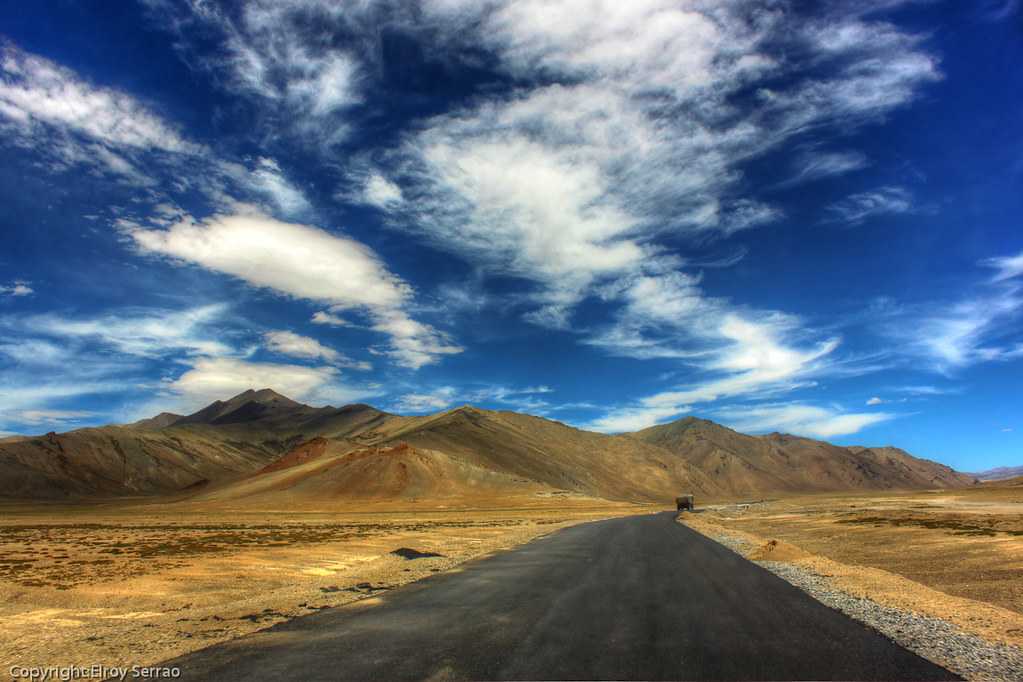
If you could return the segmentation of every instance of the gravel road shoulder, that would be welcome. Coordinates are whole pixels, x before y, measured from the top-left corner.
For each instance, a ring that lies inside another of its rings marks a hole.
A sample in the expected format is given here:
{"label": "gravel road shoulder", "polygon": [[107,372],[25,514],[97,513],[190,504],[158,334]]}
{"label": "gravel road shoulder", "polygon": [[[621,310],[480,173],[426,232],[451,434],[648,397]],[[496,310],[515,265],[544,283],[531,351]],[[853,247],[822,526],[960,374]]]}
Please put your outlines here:
{"label": "gravel road shoulder", "polygon": [[[969,680],[994,681],[1019,681],[1023,665],[1023,647],[986,639],[942,618],[882,603],[862,594],[855,594],[839,585],[828,565],[838,565],[828,560],[792,562],[785,554],[807,556],[793,546],[781,547],[773,541],[764,541],[747,533],[730,531],[717,525],[680,517],[681,522],[747,558],[801,589],[819,601],[873,628],[909,650]],[[770,550],[778,547],[777,560],[765,559],[765,547]]]}

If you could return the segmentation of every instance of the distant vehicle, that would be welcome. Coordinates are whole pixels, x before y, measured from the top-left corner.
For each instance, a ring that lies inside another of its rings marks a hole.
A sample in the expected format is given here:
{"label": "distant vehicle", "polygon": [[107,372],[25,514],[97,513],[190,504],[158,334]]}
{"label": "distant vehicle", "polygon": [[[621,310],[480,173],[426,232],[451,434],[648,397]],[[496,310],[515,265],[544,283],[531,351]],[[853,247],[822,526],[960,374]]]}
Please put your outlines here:
{"label": "distant vehicle", "polygon": [[685,510],[694,511],[694,494],[685,494],[676,498],[677,511],[683,511]]}

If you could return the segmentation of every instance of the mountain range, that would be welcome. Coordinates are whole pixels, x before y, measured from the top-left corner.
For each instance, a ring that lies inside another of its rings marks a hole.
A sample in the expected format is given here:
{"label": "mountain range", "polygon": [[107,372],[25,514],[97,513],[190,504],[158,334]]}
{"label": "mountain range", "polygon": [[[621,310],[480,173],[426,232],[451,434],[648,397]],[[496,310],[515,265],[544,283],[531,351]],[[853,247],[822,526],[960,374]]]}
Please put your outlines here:
{"label": "mountain range", "polygon": [[999,467],[980,472],[973,473],[969,474],[982,481],[999,481],[1023,477],[1023,466],[1016,466],[1014,467]]}
{"label": "mountain range", "polygon": [[633,433],[610,435],[590,432],[536,416],[464,406],[427,416],[400,416],[362,404],[314,408],[267,389],[250,390],[187,415],[165,413],[127,425],[101,427],[0,440],[0,496],[9,498],[64,499],[170,495],[199,501],[244,502],[263,505],[328,504],[343,501],[438,501],[472,503],[564,497],[666,503],[683,491],[720,499],[773,493],[958,487],[975,484],[974,477],[892,447],[846,447],[785,434],[747,436],[710,421],[689,417]]}

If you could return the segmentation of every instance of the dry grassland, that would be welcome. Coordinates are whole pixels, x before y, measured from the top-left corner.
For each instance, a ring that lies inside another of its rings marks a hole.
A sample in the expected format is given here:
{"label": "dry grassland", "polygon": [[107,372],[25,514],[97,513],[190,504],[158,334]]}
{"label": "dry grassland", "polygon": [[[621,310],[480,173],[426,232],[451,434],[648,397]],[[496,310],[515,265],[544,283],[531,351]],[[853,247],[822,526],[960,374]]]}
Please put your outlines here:
{"label": "dry grassland", "polygon": [[151,664],[304,614],[361,600],[371,604],[372,596],[441,571],[456,570],[459,563],[513,546],[574,523],[652,510],[648,507],[580,505],[481,510],[288,512],[208,511],[179,506],[87,507],[3,506],[0,512],[0,677],[12,666],[123,665]]}
{"label": "dry grassland", "polygon": [[747,504],[715,505],[684,519],[688,526],[712,536],[724,534],[744,541],[750,559],[792,563],[834,580],[845,592],[870,598],[882,604],[946,620],[990,641],[1023,646],[1023,488],[985,486],[971,489],[907,493],[819,495],[751,501]]}

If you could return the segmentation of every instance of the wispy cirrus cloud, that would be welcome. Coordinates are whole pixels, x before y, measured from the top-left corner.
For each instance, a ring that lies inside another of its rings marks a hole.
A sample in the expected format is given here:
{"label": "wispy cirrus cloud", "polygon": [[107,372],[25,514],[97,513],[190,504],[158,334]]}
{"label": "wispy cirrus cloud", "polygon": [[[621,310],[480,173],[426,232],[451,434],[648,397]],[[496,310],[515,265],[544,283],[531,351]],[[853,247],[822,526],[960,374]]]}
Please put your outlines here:
{"label": "wispy cirrus cloud", "polygon": [[[641,358],[673,358],[722,374],[713,364],[735,341],[728,333],[737,318],[770,328],[775,311],[739,310],[727,300],[708,298],[695,274],[658,244],[664,233],[696,239],[725,235],[781,219],[782,211],[755,198],[741,182],[743,165],[809,130],[838,125],[848,128],[865,124],[914,99],[920,86],[939,78],[936,60],[922,49],[920,39],[850,10],[814,20],[749,1],[721,7],[698,3],[688,6],[652,0],[603,14],[573,2],[495,3],[483,13],[472,3],[428,3],[425,20],[455,25],[493,51],[500,68],[519,80],[511,92],[475,97],[461,108],[426,121],[389,157],[384,156],[378,173],[398,188],[405,201],[374,202],[389,212],[392,225],[413,231],[495,275],[511,275],[534,283],[528,322],[569,330],[576,305],[592,296],[602,300],[616,321],[583,333],[581,339],[612,354]],[[862,152],[850,150],[804,157],[800,171],[807,179],[851,170],[867,163]],[[722,393],[758,389],[768,382],[724,376],[716,386]],[[797,348],[808,334],[788,323],[780,347]],[[644,406],[645,414],[669,414],[686,403],[680,396],[671,406]],[[757,91],[740,106],[725,106],[730,92]],[[776,51],[781,44],[806,59],[786,60]],[[825,341],[816,363],[825,364],[832,349]]]}
{"label": "wispy cirrus cloud", "polygon": [[865,168],[869,165],[869,160],[864,153],[856,151],[823,151],[816,149],[810,149],[797,156],[794,162],[794,175],[783,184],[797,184],[848,173]]}
{"label": "wispy cirrus cloud", "polygon": [[36,410],[24,410],[13,413],[10,417],[14,421],[32,425],[49,424],[60,424],[73,423],[88,418],[99,416],[94,412],[79,410],[60,410],[38,409]]}
{"label": "wispy cirrus cloud", "polygon": [[[455,102],[452,110],[415,123],[396,145],[350,164],[351,184],[341,195],[381,208],[392,227],[408,231],[464,258],[486,276],[510,276],[529,282],[524,319],[543,326],[570,330],[575,307],[588,298],[599,298],[616,317],[615,323],[581,333],[582,339],[613,354],[692,361],[706,369],[736,341],[727,334],[736,318],[771,329],[781,347],[814,349],[828,341],[806,342],[814,334],[775,322],[783,316],[773,311],[744,310],[703,294],[699,278],[661,244],[662,237],[699,239],[728,235],[781,219],[783,211],[760,200],[743,179],[743,165],[808,132],[837,126],[849,131],[914,100],[923,86],[940,78],[936,60],[923,46],[923,39],[869,16],[859,4],[840,5],[816,14],[801,14],[790,7],[750,0],[725,5],[644,0],[608,11],[580,2],[425,2],[413,12],[399,2],[341,6],[304,0],[284,6],[256,2],[234,13],[197,5],[162,4],[178,29],[199,22],[225,35],[225,53],[203,64],[230,74],[229,87],[306,112],[311,122],[324,120],[303,100],[290,100],[283,83],[308,83],[335,57],[353,60],[346,103],[356,103],[375,86],[373,75],[387,72],[378,41],[382,26],[416,40],[437,63],[457,64],[486,50],[497,70],[515,80],[511,88],[490,87]],[[857,149],[805,155],[798,172],[808,179],[851,170],[867,162]],[[375,325],[416,335],[409,318]],[[700,322],[700,330],[686,331],[663,310]],[[329,107],[332,122],[345,128],[346,106]],[[311,60],[308,46],[322,47]],[[318,33],[307,35],[312,18]],[[359,41],[338,41],[357,33]]]}
{"label": "wispy cirrus cloud", "polygon": [[32,295],[34,291],[29,282],[21,280],[16,280],[7,285],[0,285],[0,296],[22,297]]}
{"label": "wispy cirrus cloud", "polygon": [[785,403],[729,407],[716,410],[714,414],[729,426],[741,432],[756,433],[779,431],[807,437],[826,439],[856,433],[869,426],[898,418],[898,414],[886,412],[873,412],[865,413],[847,412],[837,407],[824,407],[798,403]]}
{"label": "wispy cirrus cloud", "polygon": [[441,386],[426,392],[414,392],[403,394],[393,402],[393,408],[400,412],[411,413],[428,413],[443,410],[454,404],[459,390],[451,386]]}
{"label": "wispy cirrus cloud", "polygon": [[366,180],[361,199],[364,203],[384,209],[400,204],[404,199],[401,189],[395,184],[378,173],[371,173]]}
{"label": "wispy cirrus cloud", "polygon": [[56,380],[40,379],[39,375],[6,370],[0,393],[0,430],[9,433],[27,433],[38,432],[43,425],[49,428],[65,427],[70,421],[89,420],[102,414],[91,411],[56,407],[51,405],[65,403],[88,396],[96,396],[115,393],[124,389],[123,382],[78,375],[73,369],[64,376]]}
{"label": "wispy cirrus cloud", "polygon": [[[161,25],[175,33],[186,60],[194,66],[213,73],[226,89],[257,101],[262,116],[272,118],[276,125],[296,128],[299,132],[316,134],[320,141],[337,142],[345,137],[347,128],[337,116],[363,101],[360,84],[364,78],[363,67],[358,55],[359,41],[350,40],[358,36],[353,20],[373,10],[372,3],[341,4],[311,0],[283,3],[258,0],[234,8],[205,3],[169,0],[150,0],[147,4]],[[191,53],[188,49],[196,35],[217,35],[220,49],[214,53]],[[342,35],[349,38],[345,47],[338,46]]]}
{"label": "wispy cirrus cloud", "polygon": [[694,405],[712,403],[721,399],[741,396],[762,395],[789,390],[806,384],[807,379],[829,372],[828,357],[838,346],[840,339],[832,338],[802,347],[792,345],[784,338],[794,322],[783,317],[754,321],[727,314],[721,318],[716,333],[723,341],[715,339],[713,349],[693,360],[708,378],[703,381],[641,398],[634,404],[614,410],[590,423],[590,427],[607,432],[633,431],[682,415]]}
{"label": "wispy cirrus cloud", "polygon": [[995,282],[1002,282],[1019,277],[1023,274],[1023,251],[1019,254],[1001,257],[997,257],[984,260],[981,264],[987,267],[994,269],[996,272],[992,279]]}
{"label": "wispy cirrus cloud", "polygon": [[130,356],[147,357],[159,357],[170,351],[207,355],[222,355],[232,352],[228,345],[215,338],[215,334],[208,330],[208,325],[220,319],[227,307],[222,304],[212,304],[184,310],[142,309],[135,311],[125,310],[96,317],[77,317],[48,313],[12,318],[4,322],[7,326],[16,325],[21,335],[25,333],[61,341],[96,342]]}
{"label": "wispy cirrus cloud", "polygon": [[1020,11],[1021,5],[1020,0],[982,0],[978,5],[978,10],[982,19],[986,21],[990,21],[994,22],[1007,20],[1013,17]]}
{"label": "wispy cirrus cloud", "polygon": [[0,113],[8,123],[24,134],[33,134],[33,127],[44,126],[62,133],[78,133],[111,148],[132,148],[140,150],[157,150],[173,153],[197,153],[203,151],[203,147],[187,140],[180,132],[123,92],[93,85],[80,78],[72,71],[46,59],[25,53],[9,43],[2,46],[0,54]]}
{"label": "wispy cirrus cloud", "polygon": [[196,190],[218,205],[228,205],[242,199],[263,204],[267,208],[288,215],[300,215],[312,210],[307,198],[275,160],[264,156],[246,163],[225,159],[207,145],[192,139],[150,105],[121,90],[96,83],[51,60],[25,52],[10,42],[0,44],[0,129],[6,134],[7,142],[41,156],[54,172],[85,168],[94,174],[109,174],[144,191],[140,194],[158,205],[176,190]]}
{"label": "wispy cirrus cloud", "polygon": [[963,392],[961,387],[941,387],[930,385],[907,385],[893,387],[892,390],[901,393],[908,394],[914,396],[934,396],[952,394]]}
{"label": "wispy cirrus cloud", "polygon": [[984,259],[978,265],[995,270],[995,275],[969,288],[959,299],[898,306],[884,313],[879,326],[887,336],[898,341],[904,354],[925,362],[927,369],[943,374],[950,374],[977,363],[1008,360],[1023,355],[1023,329],[1020,324],[1023,307],[1023,286],[1019,279],[1023,274],[1020,255]]}
{"label": "wispy cirrus cloud", "polygon": [[579,405],[564,406],[552,404],[536,396],[554,393],[554,389],[545,385],[514,387],[500,385],[459,387],[447,385],[425,390],[421,390],[402,394],[394,403],[394,410],[416,413],[431,412],[445,409],[459,403],[505,406],[540,414],[567,407],[575,408]]}
{"label": "wispy cirrus cloud", "polygon": [[902,187],[888,186],[865,192],[852,194],[841,200],[828,206],[826,210],[827,216],[825,221],[853,225],[859,225],[874,217],[889,214],[904,214],[913,212],[916,208],[913,198],[909,191]]}

